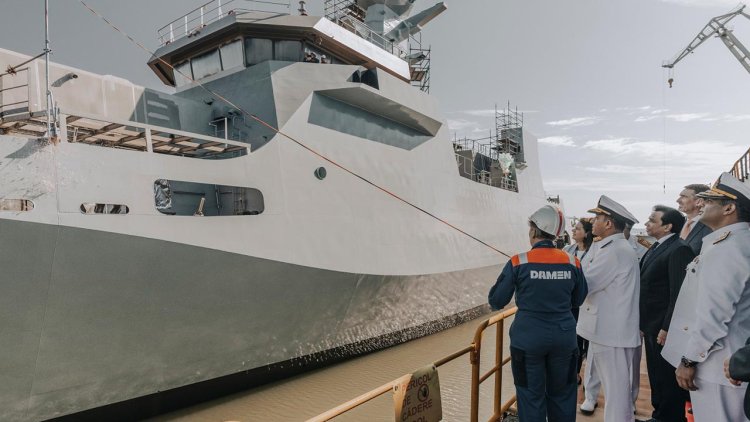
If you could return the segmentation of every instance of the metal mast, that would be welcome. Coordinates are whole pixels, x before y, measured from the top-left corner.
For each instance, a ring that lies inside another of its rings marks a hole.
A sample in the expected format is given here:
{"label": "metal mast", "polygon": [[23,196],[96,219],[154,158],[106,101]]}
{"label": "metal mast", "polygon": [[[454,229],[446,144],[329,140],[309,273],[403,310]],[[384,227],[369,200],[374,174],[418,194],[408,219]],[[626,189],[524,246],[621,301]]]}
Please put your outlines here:
{"label": "metal mast", "polygon": [[47,131],[46,136],[48,141],[51,139],[53,131],[52,126],[51,97],[51,91],[49,79],[49,58],[51,50],[50,51],[49,28],[49,0],[45,0],[45,48],[44,52],[45,56],[45,76],[46,98],[46,109]]}
{"label": "metal mast", "polygon": [[680,61],[689,54],[710,37],[716,35],[721,39],[730,51],[740,62],[746,70],[750,73],[750,51],[732,34],[732,30],[726,28],[725,25],[734,18],[741,15],[750,20],[750,15],[744,12],[745,5],[727,14],[712,18],[699,34],[695,37],[691,43],[671,60],[664,63],[662,67],[671,69]]}

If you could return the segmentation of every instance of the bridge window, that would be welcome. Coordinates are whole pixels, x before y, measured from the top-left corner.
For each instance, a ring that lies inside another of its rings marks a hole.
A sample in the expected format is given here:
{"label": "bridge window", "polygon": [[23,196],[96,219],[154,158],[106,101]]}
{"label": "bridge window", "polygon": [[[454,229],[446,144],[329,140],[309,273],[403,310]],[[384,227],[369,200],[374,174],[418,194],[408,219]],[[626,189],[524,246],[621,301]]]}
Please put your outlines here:
{"label": "bridge window", "polygon": [[274,57],[275,60],[283,61],[287,61],[298,62],[302,60],[301,53],[302,55],[302,44],[300,41],[280,40],[275,42]]}
{"label": "bridge window", "polygon": [[194,79],[200,79],[217,73],[222,70],[219,50],[215,49],[196,57],[191,60]]}
{"label": "bridge window", "polygon": [[257,215],[264,211],[264,201],[262,193],[258,190],[251,188],[162,179],[154,181],[154,189],[155,207],[161,214],[187,216],[216,216]]}
{"label": "bridge window", "polygon": [[257,64],[274,59],[273,58],[273,42],[269,39],[246,38],[245,43],[245,50],[247,65],[251,66]]}
{"label": "bridge window", "polygon": [[175,66],[175,84],[179,87],[188,84],[192,82],[192,71],[190,61],[186,61]]}
{"label": "bridge window", "polygon": [[81,212],[84,214],[128,214],[130,209],[126,205],[118,204],[90,203],[83,203],[80,207]]}
{"label": "bridge window", "polygon": [[23,212],[30,211],[34,209],[34,205],[32,201],[24,199],[0,199],[0,211],[8,211]]}
{"label": "bridge window", "polygon": [[225,70],[239,67],[244,65],[242,40],[236,40],[220,47],[222,67]]}

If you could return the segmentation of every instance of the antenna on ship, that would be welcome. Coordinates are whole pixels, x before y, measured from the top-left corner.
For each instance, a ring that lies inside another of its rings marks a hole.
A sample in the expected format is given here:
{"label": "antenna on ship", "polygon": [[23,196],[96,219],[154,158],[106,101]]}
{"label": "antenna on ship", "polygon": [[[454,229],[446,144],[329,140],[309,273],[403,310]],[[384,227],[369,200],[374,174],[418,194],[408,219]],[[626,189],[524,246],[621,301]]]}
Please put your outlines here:
{"label": "antenna on ship", "polygon": [[298,10],[301,16],[306,16],[308,15],[306,9],[305,10],[305,5],[306,1],[304,0],[300,0],[299,3],[300,6]]}

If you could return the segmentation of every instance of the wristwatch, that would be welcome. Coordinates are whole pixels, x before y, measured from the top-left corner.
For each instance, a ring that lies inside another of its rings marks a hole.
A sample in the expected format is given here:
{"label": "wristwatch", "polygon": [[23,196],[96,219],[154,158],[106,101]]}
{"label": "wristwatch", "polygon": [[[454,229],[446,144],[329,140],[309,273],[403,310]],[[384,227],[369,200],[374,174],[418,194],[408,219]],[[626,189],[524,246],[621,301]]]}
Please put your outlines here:
{"label": "wristwatch", "polygon": [[696,366],[699,362],[693,361],[688,359],[684,356],[682,356],[681,361],[682,366],[686,367],[687,368],[692,368]]}

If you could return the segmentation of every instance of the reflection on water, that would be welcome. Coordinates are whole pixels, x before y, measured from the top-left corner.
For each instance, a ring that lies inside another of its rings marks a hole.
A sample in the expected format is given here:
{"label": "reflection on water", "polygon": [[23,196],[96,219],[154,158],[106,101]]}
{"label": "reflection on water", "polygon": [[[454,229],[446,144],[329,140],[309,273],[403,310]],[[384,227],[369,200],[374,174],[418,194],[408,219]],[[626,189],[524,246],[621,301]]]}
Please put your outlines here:
{"label": "reflection on water", "polygon": [[[208,422],[225,421],[300,421],[316,415],[401,376],[459,350],[471,344],[476,328],[487,316],[441,332],[378,352],[261,387],[158,417],[151,421],[204,421]],[[441,387],[444,421],[469,421],[471,367],[468,354],[438,368]],[[337,421],[394,421],[392,394],[388,393],[334,420]],[[485,333],[482,352],[482,374],[493,367],[494,358],[495,328],[489,328]],[[492,414],[493,379],[489,378],[480,388],[480,420],[487,420]],[[514,394],[510,368],[507,364],[504,369],[502,401]],[[506,320],[504,354],[508,354],[507,330],[511,320]]]}

